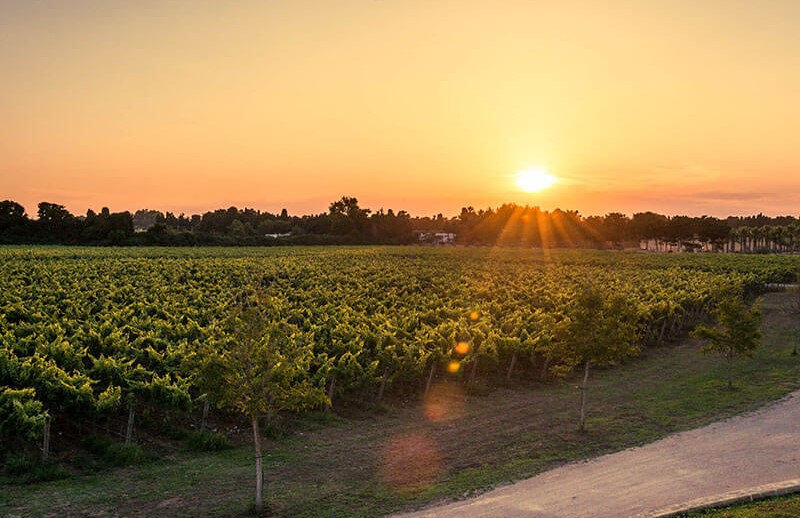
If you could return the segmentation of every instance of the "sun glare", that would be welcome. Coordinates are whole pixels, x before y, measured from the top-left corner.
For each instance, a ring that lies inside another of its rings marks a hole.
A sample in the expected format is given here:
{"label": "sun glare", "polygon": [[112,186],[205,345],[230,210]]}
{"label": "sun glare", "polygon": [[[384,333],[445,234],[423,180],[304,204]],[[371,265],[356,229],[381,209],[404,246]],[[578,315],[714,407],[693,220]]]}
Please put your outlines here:
{"label": "sun glare", "polygon": [[543,190],[553,185],[557,180],[557,178],[548,173],[546,168],[538,168],[519,172],[517,175],[517,184],[523,191],[531,193]]}

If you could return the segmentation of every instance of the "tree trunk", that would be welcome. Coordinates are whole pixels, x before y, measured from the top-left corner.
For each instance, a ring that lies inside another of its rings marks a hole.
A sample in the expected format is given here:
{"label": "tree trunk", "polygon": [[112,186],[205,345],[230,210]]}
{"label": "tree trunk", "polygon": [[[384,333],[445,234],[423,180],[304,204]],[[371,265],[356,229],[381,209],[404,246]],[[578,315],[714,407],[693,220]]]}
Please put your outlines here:
{"label": "tree trunk", "polygon": [[255,512],[260,515],[263,511],[263,463],[261,439],[257,415],[251,415],[251,421],[253,433],[256,467]]}
{"label": "tree trunk", "polygon": [[733,351],[729,349],[728,354],[728,389],[732,390],[733,388],[732,377],[733,379]]}
{"label": "tree trunk", "polygon": [[50,443],[50,439],[51,419],[49,415],[45,420],[43,441],[42,456],[43,461],[46,462],[49,460]]}
{"label": "tree trunk", "polygon": [[377,397],[377,402],[380,402],[382,399],[387,381],[388,375],[388,371],[387,371],[383,374]]}
{"label": "tree trunk", "polygon": [[583,380],[580,388],[581,392],[580,409],[580,420],[579,431],[585,431],[585,410],[586,398],[587,384],[589,373],[590,362],[587,360],[585,363]]}
{"label": "tree trunk", "polygon": [[129,413],[126,433],[125,444],[128,445],[131,443],[133,432],[134,427],[135,409],[135,402],[131,402],[129,405]]}
{"label": "tree trunk", "polygon": [[436,366],[436,362],[434,362],[431,367],[431,369],[427,381],[424,392],[424,396],[427,396],[428,393],[435,373]]}
{"label": "tree trunk", "polygon": [[210,405],[208,400],[207,399],[204,401],[203,410],[200,431],[201,433],[205,431],[207,424],[209,409]]}
{"label": "tree trunk", "polygon": [[328,391],[328,398],[330,402],[330,406],[326,407],[326,412],[330,411],[333,407],[333,398],[335,390],[336,381],[335,374],[333,374],[331,378],[331,380]]}
{"label": "tree trunk", "polygon": [[550,359],[549,357],[545,357],[542,367],[540,378],[543,380],[547,379],[547,375],[549,367]]}
{"label": "tree trunk", "polygon": [[518,352],[514,351],[511,358],[507,373],[507,381],[510,381],[517,357],[517,353]]}
{"label": "tree trunk", "polygon": [[476,355],[474,362],[473,362],[471,370],[469,384],[474,384],[476,377],[476,375],[478,364],[479,359]]}
{"label": "tree trunk", "polygon": [[681,328],[682,327],[680,319],[680,317],[676,317],[673,321],[672,325],[670,327],[669,334],[670,338],[674,337]]}
{"label": "tree trunk", "polygon": [[662,324],[658,339],[659,344],[663,343],[665,335],[666,329],[668,323],[668,319],[665,319],[663,323]]}

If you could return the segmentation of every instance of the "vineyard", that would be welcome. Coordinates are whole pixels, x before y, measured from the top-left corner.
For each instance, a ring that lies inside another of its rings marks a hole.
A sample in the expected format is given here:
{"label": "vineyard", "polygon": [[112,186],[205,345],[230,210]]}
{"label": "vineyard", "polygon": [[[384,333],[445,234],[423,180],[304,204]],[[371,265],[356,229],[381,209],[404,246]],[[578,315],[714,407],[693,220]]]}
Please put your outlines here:
{"label": "vineyard", "polygon": [[751,294],[763,290],[766,283],[794,282],[799,262],[794,257],[731,255],[658,255],[612,252],[386,247],[382,248],[162,249],[11,248],[0,249],[0,439],[3,448],[30,447],[47,430],[87,427],[130,442],[137,412],[155,412],[192,419],[209,406],[224,406],[218,394],[218,367],[233,339],[226,323],[242,295],[258,291],[268,299],[272,318],[290,330],[293,341],[309,351],[308,381],[326,393],[332,406],[370,404],[389,397],[422,395],[436,378],[451,377],[469,387],[548,380],[557,366],[572,367],[555,346],[558,326],[574,312],[574,296],[586,285],[600,286],[608,293],[623,294],[635,319],[637,348],[659,345],[705,317],[721,287],[734,284]]}

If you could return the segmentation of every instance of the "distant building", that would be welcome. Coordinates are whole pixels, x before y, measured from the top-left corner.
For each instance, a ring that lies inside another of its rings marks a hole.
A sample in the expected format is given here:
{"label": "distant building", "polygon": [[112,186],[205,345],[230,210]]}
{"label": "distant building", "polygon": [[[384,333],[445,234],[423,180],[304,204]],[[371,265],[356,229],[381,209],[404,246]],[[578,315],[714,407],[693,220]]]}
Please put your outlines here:
{"label": "distant building", "polygon": [[448,233],[440,232],[434,234],[434,244],[452,244],[455,242],[456,234],[454,233]]}
{"label": "distant building", "polygon": [[288,233],[270,233],[264,234],[265,237],[272,238],[280,238],[287,237],[291,236],[291,232],[286,232]]}
{"label": "distant building", "polygon": [[455,244],[456,233],[438,232],[429,232],[421,231],[417,233],[419,242],[440,245]]}

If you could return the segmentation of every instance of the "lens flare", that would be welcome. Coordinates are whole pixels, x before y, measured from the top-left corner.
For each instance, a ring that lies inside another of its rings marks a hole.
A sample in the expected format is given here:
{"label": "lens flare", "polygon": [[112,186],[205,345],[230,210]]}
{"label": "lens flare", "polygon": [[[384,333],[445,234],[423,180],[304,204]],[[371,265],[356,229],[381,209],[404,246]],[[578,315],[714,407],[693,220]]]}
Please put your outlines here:
{"label": "lens flare", "polygon": [[469,352],[470,348],[470,344],[467,342],[462,341],[457,343],[454,349],[455,353],[459,354],[460,355],[465,355]]}
{"label": "lens flare", "polygon": [[423,404],[423,410],[425,418],[431,422],[436,422],[447,421],[457,419],[464,415],[465,395],[463,386],[460,382],[444,380],[432,386],[425,398]]}
{"label": "lens flare", "polygon": [[442,472],[442,464],[440,455],[433,441],[419,433],[412,433],[389,440],[383,450],[381,457],[381,477],[384,483],[394,491],[402,493],[422,490],[434,483]]}

